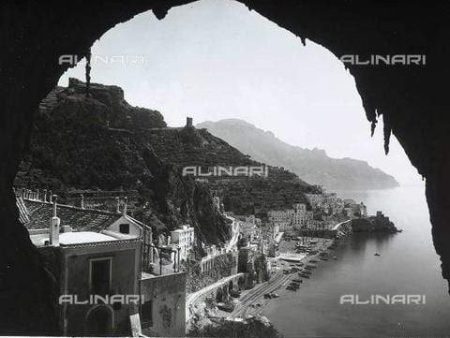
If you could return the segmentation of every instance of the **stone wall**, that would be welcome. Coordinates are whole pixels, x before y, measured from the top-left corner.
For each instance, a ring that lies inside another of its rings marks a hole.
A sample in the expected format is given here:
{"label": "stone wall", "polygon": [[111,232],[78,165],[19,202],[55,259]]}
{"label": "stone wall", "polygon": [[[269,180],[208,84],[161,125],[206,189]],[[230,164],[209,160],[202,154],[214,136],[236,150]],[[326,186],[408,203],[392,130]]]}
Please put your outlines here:
{"label": "stone wall", "polygon": [[141,294],[145,296],[145,301],[152,301],[152,325],[145,325],[142,321],[142,312],[141,315],[141,321],[143,328],[143,333],[149,336],[184,336],[185,332],[186,312],[185,314],[186,302],[186,275],[183,271],[182,273],[177,273],[159,276],[154,276],[147,278],[140,279]]}
{"label": "stone wall", "polygon": [[190,293],[195,292],[223,278],[237,273],[237,265],[238,257],[237,252],[232,251],[225,254],[218,255],[211,260],[207,262],[209,264],[207,269],[203,271],[200,265],[200,262],[192,262],[187,268],[187,292]]}

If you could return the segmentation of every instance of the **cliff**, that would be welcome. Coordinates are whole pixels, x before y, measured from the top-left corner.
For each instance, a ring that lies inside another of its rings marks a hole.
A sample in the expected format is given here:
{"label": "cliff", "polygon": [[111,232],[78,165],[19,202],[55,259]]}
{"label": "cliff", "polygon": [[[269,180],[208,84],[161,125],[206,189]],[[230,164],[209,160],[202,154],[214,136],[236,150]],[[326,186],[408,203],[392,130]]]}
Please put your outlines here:
{"label": "cliff", "polygon": [[304,194],[319,189],[306,183],[289,171],[276,167],[268,167],[268,177],[211,177],[205,182],[182,174],[184,166],[200,166],[204,168],[215,166],[233,167],[244,166],[263,166],[264,164],[251,159],[224,141],[212,135],[208,131],[191,127],[169,128],[160,112],[143,108],[133,107],[125,101],[123,90],[116,86],[90,84],[89,94],[86,93],[86,84],[75,79],[70,79],[68,88],[58,87],[41,102],[34,126],[31,142],[15,180],[16,187],[49,189],[61,196],[61,202],[73,203],[73,191],[81,190],[106,191],[136,191],[134,216],[158,230],[167,232],[184,223],[193,224],[200,240],[210,244],[223,242],[229,237],[229,227],[213,203],[213,195],[221,196],[226,210],[239,214],[256,213],[263,217],[268,209],[290,208],[293,203],[307,203]]}
{"label": "cliff", "polygon": [[[305,182],[293,173],[279,167],[269,166],[267,177],[248,177],[244,176],[238,177],[225,176],[221,177],[207,177],[207,184],[214,193],[222,198],[226,210],[239,214],[255,213],[263,217],[267,210],[289,208],[295,203],[308,203],[303,193],[315,192],[320,189]],[[261,166],[265,164],[251,159],[221,139],[210,134],[206,129],[186,128],[154,128],[146,131],[142,134],[146,141],[151,144],[155,152],[162,161],[172,163],[180,169],[187,166],[199,166],[203,168],[219,166],[227,167],[252,166]]]}
{"label": "cliff", "polygon": [[395,233],[399,232],[394,223],[389,220],[389,217],[384,216],[381,212],[378,212],[376,216],[372,216],[365,218],[357,218],[352,220],[352,228],[353,232],[365,232],[382,233],[380,232],[387,233]]}
{"label": "cliff", "polygon": [[192,223],[200,240],[209,243],[221,243],[229,237],[229,231],[226,220],[219,214],[213,204],[210,191],[205,185],[195,182],[193,178],[181,176],[170,162],[162,161],[154,151],[150,140],[142,135],[142,131],[152,128],[167,128],[163,116],[157,111],[130,106],[124,99],[123,91],[120,87],[92,84],[87,97],[85,84],[72,78],[67,88],[56,88],[42,102],[33,127],[33,134],[29,148],[16,177],[15,186],[31,188],[50,189],[61,196],[62,203],[66,200],[69,191],[77,189],[110,190],[136,190],[138,195],[135,216],[160,231],[168,231],[183,223]]}
{"label": "cliff", "polygon": [[348,158],[337,159],[329,157],[324,150],[315,148],[311,150],[287,144],[276,137],[272,132],[262,130],[245,121],[237,119],[228,119],[215,122],[200,123],[197,127],[205,128],[214,135],[221,138],[244,153],[250,155],[253,159],[270,164],[280,165],[295,173],[310,184],[319,184],[330,190],[337,189],[380,189],[398,186],[398,182],[391,176],[378,169],[372,167],[366,162],[359,160]]}

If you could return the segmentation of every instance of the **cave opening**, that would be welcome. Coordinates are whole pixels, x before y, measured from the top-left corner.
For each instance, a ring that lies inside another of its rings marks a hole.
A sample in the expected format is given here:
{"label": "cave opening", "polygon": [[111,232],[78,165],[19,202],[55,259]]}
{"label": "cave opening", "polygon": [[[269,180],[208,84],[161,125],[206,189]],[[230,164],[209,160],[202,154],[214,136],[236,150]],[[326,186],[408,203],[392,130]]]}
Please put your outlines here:
{"label": "cave opening", "polygon": [[[434,79],[436,63],[424,77],[422,86],[418,86],[417,91],[420,95],[414,96],[408,95],[396,97],[386,95],[385,102],[380,98],[388,91],[395,92],[392,88],[398,87],[400,95],[407,84],[409,77],[404,75],[403,71],[397,72],[394,69],[388,79],[399,78],[398,82],[394,81],[385,83],[379,78],[364,77],[364,72],[355,71],[358,87],[364,100],[363,105],[368,115],[372,115],[379,109],[382,113],[391,115],[394,133],[401,141],[402,145],[421,174],[427,177],[427,195],[434,227],[434,238],[437,252],[445,259],[449,252],[445,247],[446,239],[450,237],[448,233],[448,227],[445,226],[448,217],[448,198],[446,191],[448,180],[444,175],[446,166],[444,161],[439,170],[432,164],[441,163],[435,153],[444,154],[441,159],[445,159],[445,148],[448,143],[446,138],[442,136],[446,126],[444,118],[440,126],[431,121],[437,121],[436,117],[443,112],[438,108],[436,113],[432,112],[428,115],[423,115],[421,110],[433,105],[430,100],[430,96],[434,99],[440,95],[430,92],[426,88],[430,79]],[[3,133],[2,138],[2,147],[6,156],[14,160],[21,152],[21,147],[25,141],[28,130],[26,125],[17,124],[15,119],[20,120],[22,116],[30,117],[32,109],[55,84],[62,70],[55,67],[48,67],[43,74],[44,84],[40,90],[31,90],[32,97],[28,104],[21,105],[6,98],[5,125],[10,127],[15,133]],[[342,41],[337,42],[329,37],[333,35],[331,31],[314,25],[311,21],[318,20],[314,15],[311,20],[303,18],[303,24],[299,26],[295,25],[290,18],[284,20],[279,11],[275,10],[271,13],[272,8],[261,5],[257,10],[269,18],[298,35],[302,34],[301,39],[310,44],[309,40],[305,40],[305,36],[328,47],[336,53],[342,50],[339,45]],[[28,272],[39,275],[40,268],[36,268],[36,260],[32,248],[30,251],[26,233],[21,230],[11,230],[10,226],[5,226],[6,239],[18,247],[27,248],[20,256],[14,254],[14,250],[8,250],[11,244],[4,245],[5,251],[3,268],[13,266],[18,262],[25,262]],[[86,35],[86,41],[74,40],[74,48],[85,53],[86,47],[92,46],[92,41],[99,36],[116,22],[127,20],[131,15],[142,12],[144,8],[135,8],[131,5],[130,12],[118,14],[113,9],[111,15],[112,19],[105,23],[79,34]],[[18,170],[14,163],[11,167],[5,168],[2,183],[6,224],[9,219],[11,224],[16,225],[17,214],[10,191],[12,176]],[[29,84],[29,86],[23,86],[24,90],[30,90],[34,79],[25,79],[25,75],[18,72],[15,78],[18,84]],[[425,34],[412,30],[411,37],[418,33],[415,37],[416,42],[423,47],[425,51],[429,51],[422,43],[427,40]],[[55,40],[55,54],[60,55],[66,52],[67,45]],[[413,101],[409,104],[411,117],[405,117],[404,113],[399,112],[401,106],[408,106],[407,100]],[[167,9],[157,7],[154,11],[159,19],[166,15]],[[13,317],[17,313],[11,312],[6,318],[11,318],[11,323],[27,321],[23,318]],[[420,119],[425,119],[419,131],[414,127]],[[432,144],[426,143],[433,138],[425,136],[434,132],[435,139]],[[361,46],[365,44],[357,39],[356,42],[350,38],[349,42]],[[13,91],[4,93],[15,93],[16,87],[10,82],[6,82]],[[95,79],[95,71],[96,67],[94,64],[92,72],[93,76],[92,82],[103,82]],[[415,22],[417,14],[413,5],[410,9]],[[337,29],[335,33],[344,36],[349,32]],[[18,118],[6,118],[19,110],[23,112],[17,114]],[[420,250],[410,253],[410,257],[419,257]],[[41,37],[53,35],[48,32],[38,32]],[[43,288],[36,279],[34,287],[39,290]],[[332,17],[337,27],[342,23],[339,19]],[[18,288],[30,289],[28,285],[18,284]],[[14,280],[20,279],[23,274],[19,273],[14,276]],[[443,277],[448,277],[448,273],[444,265]],[[38,294],[34,299],[38,302],[43,302]],[[430,155],[424,154],[424,150],[429,149]],[[178,116],[184,116],[186,111],[182,111]],[[378,39],[366,39],[372,43]],[[408,208],[418,207],[411,203]],[[330,11],[331,14],[337,9],[333,7]],[[409,20],[404,18],[403,22],[408,24]],[[51,56],[43,55],[42,60]],[[442,55],[438,55],[435,59],[439,60]],[[428,224],[428,215],[424,225]],[[426,262],[435,267],[435,263]],[[77,11],[73,10],[75,19]],[[367,19],[363,14],[361,20]],[[12,138],[19,142],[11,142]],[[417,85],[416,81],[410,82]],[[435,280],[432,285],[437,285]],[[252,2],[251,7],[256,6]],[[11,66],[11,70],[17,69]],[[385,90],[379,89],[385,86]],[[405,124],[401,124],[405,121],[409,121]],[[28,270],[31,266],[33,271]],[[372,83],[373,87],[367,84]],[[371,88],[373,92],[369,93]],[[69,23],[74,21],[68,20]]]}
{"label": "cave opening", "polygon": [[[161,113],[168,127],[184,127],[186,117],[193,119],[198,128],[204,128],[256,160],[272,165],[285,166],[307,182],[321,184],[327,175],[334,175],[322,167],[324,174],[320,179],[286,161],[257,151],[251,150],[259,145],[246,144],[225,128],[239,128],[246,133],[253,128],[263,135],[269,135],[282,144],[299,147],[310,156],[329,158],[351,158],[366,161],[372,166],[391,174],[400,181],[399,193],[392,195],[377,188],[390,188],[375,180],[371,186],[348,181],[344,175],[324,183],[328,191],[337,191],[342,197],[359,199],[367,204],[372,215],[381,208],[411,236],[393,240],[380,239],[368,240],[363,250],[365,254],[381,251],[386,247],[395,248],[389,259],[399,260],[386,265],[378,282],[370,272],[362,279],[372,288],[391,294],[408,275],[410,279],[424,272],[413,257],[422,256],[430,278],[424,278],[406,289],[410,292],[418,292],[427,285],[435,285],[429,299],[441,297],[444,289],[436,266],[437,256],[432,250],[430,228],[424,192],[424,185],[395,136],[390,138],[390,155],[386,156],[384,142],[390,136],[381,119],[371,139],[371,126],[365,116],[365,111],[353,77],[338,58],[328,50],[308,39],[302,40],[237,2],[205,0],[172,9],[160,22],[151,11],[142,13],[108,31],[91,47],[89,77],[86,77],[86,61],[82,60],[60,78],[59,85],[66,88],[70,78],[106,85],[119,86],[123,91],[125,100],[132,105],[156,110]],[[373,322],[398,316],[411,317],[416,315],[386,311],[382,316],[372,318]],[[400,271],[389,287],[383,287],[384,280],[381,276],[392,270]],[[428,245],[414,245],[414,238],[428,238]],[[311,330],[320,326],[320,321],[312,321]],[[404,249],[408,258],[398,259]],[[355,279],[360,272],[356,267],[353,275]],[[358,319],[370,322],[367,315]],[[404,215],[412,208],[418,212]],[[444,325],[437,321],[432,324],[438,327]],[[328,289],[331,295],[339,290]],[[349,287],[355,285],[344,279]],[[324,308],[329,304],[317,302]],[[408,227],[412,222],[414,226],[408,232]],[[307,162],[308,157],[297,160]],[[226,124],[213,125],[219,121]],[[360,264],[359,269],[368,269]],[[429,318],[433,310],[429,307]]]}

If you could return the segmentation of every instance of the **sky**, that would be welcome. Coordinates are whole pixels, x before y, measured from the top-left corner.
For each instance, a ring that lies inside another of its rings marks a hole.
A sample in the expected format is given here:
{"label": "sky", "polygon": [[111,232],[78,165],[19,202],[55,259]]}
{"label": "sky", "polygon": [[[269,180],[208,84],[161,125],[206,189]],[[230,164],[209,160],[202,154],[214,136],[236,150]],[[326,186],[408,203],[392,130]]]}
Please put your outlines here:
{"label": "sky", "polygon": [[[370,125],[366,118],[354,80],[337,57],[325,48],[309,40],[304,47],[299,38],[240,3],[229,0],[203,0],[183,6],[172,8],[164,19],[159,21],[151,11],[139,14],[129,21],[115,26],[94,43],[91,50],[93,55],[91,81],[111,85],[118,85],[124,89],[126,99],[131,105],[160,110],[169,126],[183,126],[187,116],[192,116],[195,123],[231,118],[240,118],[262,129],[271,131],[280,139],[290,144],[311,149],[316,147],[325,150],[329,156],[337,158],[348,157],[364,160],[392,175],[402,184],[416,184],[421,181],[395,137],[391,137],[390,152],[386,157],[383,148],[382,123],[379,122],[374,137],[370,138]],[[67,71],[61,78],[59,84],[66,87],[69,76],[84,80],[84,63],[80,62],[77,66]]]}

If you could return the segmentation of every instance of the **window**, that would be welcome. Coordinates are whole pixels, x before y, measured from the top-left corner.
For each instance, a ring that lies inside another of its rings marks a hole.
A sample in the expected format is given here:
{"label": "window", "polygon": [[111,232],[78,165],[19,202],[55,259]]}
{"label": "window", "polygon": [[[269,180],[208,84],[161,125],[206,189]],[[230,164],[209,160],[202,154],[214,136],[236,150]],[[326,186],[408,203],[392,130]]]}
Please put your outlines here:
{"label": "window", "polygon": [[120,233],[127,234],[131,233],[130,232],[130,228],[129,224],[125,223],[119,225],[119,229]]}
{"label": "window", "polygon": [[111,285],[111,272],[112,274],[111,266],[112,258],[101,258],[99,259],[94,259],[90,260],[90,286],[91,294],[104,296],[110,293]]}
{"label": "window", "polygon": [[142,323],[144,327],[148,327],[152,326],[153,318],[152,319],[153,309],[153,304],[151,300],[150,301],[146,301],[142,306],[141,312],[142,314]]}

